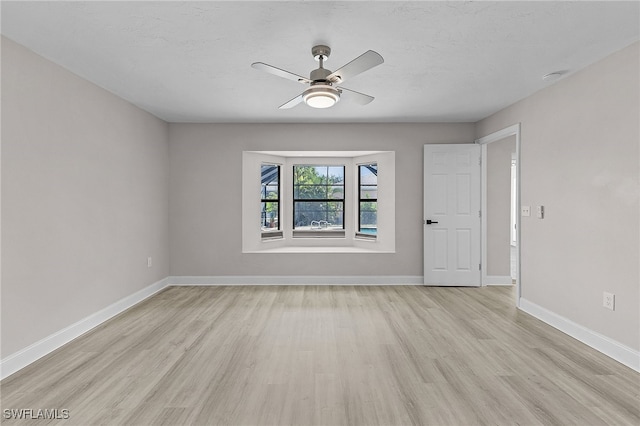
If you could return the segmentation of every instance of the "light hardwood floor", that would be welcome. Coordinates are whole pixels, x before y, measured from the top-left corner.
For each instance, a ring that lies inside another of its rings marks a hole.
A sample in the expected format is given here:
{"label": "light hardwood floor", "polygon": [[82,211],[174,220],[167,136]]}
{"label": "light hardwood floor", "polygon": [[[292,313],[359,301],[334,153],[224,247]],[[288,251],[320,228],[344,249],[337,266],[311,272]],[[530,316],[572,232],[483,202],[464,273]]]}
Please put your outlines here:
{"label": "light hardwood floor", "polygon": [[[214,425],[517,425],[640,425],[640,375],[524,313],[515,310],[513,288],[428,288],[417,286],[241,286],[235,287],[171,287],[1,382],[2,409],[69,409],[69,419],[50,422],[67,425],[113,424],[120,425]],[[45,420],[27,421],[3,420],[8,424],[50,424]]]}

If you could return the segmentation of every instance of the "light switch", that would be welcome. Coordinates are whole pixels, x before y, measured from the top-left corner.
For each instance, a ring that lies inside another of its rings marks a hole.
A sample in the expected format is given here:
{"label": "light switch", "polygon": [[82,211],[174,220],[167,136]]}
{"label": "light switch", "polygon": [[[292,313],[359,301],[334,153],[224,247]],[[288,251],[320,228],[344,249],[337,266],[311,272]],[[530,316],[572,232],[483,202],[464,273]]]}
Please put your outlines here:
{"label": "light switch", "polygon": [[537,206],[537,218],[539,219],[543,219],[544,217],[544,206]]}
{"label": "light switch", "polygon": [[521,209],[521,213],[523,217],[529,217],[530,215],[530,206],[522,206]]}

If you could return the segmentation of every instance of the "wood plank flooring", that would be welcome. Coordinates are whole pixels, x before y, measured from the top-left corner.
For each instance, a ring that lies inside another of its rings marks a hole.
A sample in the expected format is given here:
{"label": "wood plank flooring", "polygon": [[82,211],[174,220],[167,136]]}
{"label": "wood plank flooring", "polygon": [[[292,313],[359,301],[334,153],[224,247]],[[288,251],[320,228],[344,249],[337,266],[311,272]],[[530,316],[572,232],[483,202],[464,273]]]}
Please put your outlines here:
{"label": "wood plank flooring", "polygon": [[[417,286],[240,286],[236,287],[170,287],[10,377],[0,383],[3,424],[120,425],[623,425],[640,425],[640,375],[515,308],[512,287],[467,288],[429,288]],[[68,420],[6,420],[4,409],[68,409]]]}

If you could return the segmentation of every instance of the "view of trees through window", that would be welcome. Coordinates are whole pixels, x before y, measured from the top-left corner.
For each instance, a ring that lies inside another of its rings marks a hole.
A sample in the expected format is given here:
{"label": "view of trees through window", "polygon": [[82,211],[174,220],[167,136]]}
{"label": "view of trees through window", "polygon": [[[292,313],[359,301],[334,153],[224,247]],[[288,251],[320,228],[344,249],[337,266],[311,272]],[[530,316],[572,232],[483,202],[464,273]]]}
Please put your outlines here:
{"label": "view of trees through window", "polygon": [[358,165],[359,177],[359,217],[358,232],[364,234],[373,235],[377,235],[377,191],[378,193],[377,179],[378,169],[377,164]]}
{"label": "view of trees through window", "polygon": [[280,165],[262,164],[261,167],[261,228],[263,231],[278,230],[280,229],[279,217],[280,203]]}
{"label": "view of trees through window", "polygon": [[344,229],[344,210],[345,184],[344,180],[345,170],[344,166],[316,165],[294,165],[293,176],[294,201],[293,206],[294,230],[327,230]]}

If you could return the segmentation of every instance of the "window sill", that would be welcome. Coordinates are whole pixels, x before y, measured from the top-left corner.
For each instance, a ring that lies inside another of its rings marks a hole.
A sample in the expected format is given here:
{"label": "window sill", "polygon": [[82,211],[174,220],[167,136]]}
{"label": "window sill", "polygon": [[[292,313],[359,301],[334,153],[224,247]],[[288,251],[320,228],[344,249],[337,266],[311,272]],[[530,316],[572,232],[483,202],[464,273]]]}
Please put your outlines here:
{"label": "window sill", "polygon": [[377,235],[368,234],[364,233],[356,233],[355,235],[355,239],[365,240],[372,241],[376,241],[377,239]]}
{"label": "window sill", "polygon": [[386,251],[350,246],[319,246],[315,247],[303,246],[285,246],[283,247],[277,247],[260,250],[251,251],[247,251],[244,253],[341,253],[369,253],[367,254],[376,253],[395,253],[395,251]]}
{"label": "window sill", "polygon": [[283,231],[277,230],[279,231],[262,231],[261,236],[262,241],[275,240],[283,239]]}
{"label": "window sill", "polygon": [[345,239],[345,230],[321,230],[317,231],[309,230],[300,231],[294,230],[293,233],[293,238],[340,238]]}

